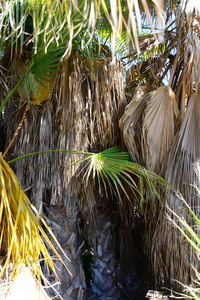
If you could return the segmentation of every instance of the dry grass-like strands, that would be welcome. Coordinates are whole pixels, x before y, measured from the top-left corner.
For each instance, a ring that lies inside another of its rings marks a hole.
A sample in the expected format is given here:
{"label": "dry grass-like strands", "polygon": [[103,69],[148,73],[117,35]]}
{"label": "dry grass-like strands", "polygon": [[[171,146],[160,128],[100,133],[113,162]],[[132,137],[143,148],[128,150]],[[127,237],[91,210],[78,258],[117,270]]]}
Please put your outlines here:
{"label": "dry grass-like strands", "polygon": [[[93,71],[88,66],[72,57],[62,67],[60,72],[56,78],[50,100],[43,103],[39,111],[33,105],[29,108],[26,118],[11,149],[14,157],[24,154],[46,150],[57,149],[72,149],[86,151],[90,150],[101,151],[101,150],[119,143],[119,133],[118,118],[120,118],[124,107],[126,103],[123,87],[123,69],[121,64],[117,60],[115,66],[110,65],[111,59],[106,60]],[[28,193],[34,204],[42,214],[42,202],[54,205],[63,203],[67,206],[67,215],[76,215],[78,209],[77,204],[87,219],[91,220],[90,224],[94,224],[95,207],[93,189],[87,187],[84,183],[82,186],[82,177],[77,178],[80,173],[79,165],[74,165],[70,168],[66,168],[76,160],[75,156],[61,153],[49,153],[27,158],[20,163],[15,163],[16,171],[18,177],[24,189],[28,190]],[[9,103],[5,110],[5,126],[7,129],[7,136],[8,142],[12,137],[14,132],[22,117],[22,110],[15,112]],[[86,205],[91,208],[86,211],[82,208]],[[90,229],[94,232],[94,226]],[[11,122],[11,117],[14,122]]]}
{"label": "dry grass-like strands", "polygon": [[[199,263],[194,249],[189,248],[187,243],[178,229],[171,226],[167,220],[164,222],[166,211],[166,203],[169,207],[175,214],[183,216],[186,222],[191,226],[193,226],[190,215],[187,214],[181,202],[176,195],[167,196],[167,199],[163,206],[158,219],[157,226],[155,231],[152,249],[154,269],[159,282],[163,284],[166,279],[166,266],[170,265],[170,276],[171,280],[176,279],[183,283],[189,283],[192,276],[194,276],[194,268],[198,269]],[[200,147],[199,143],[200,127],[200,94],[199,92],[192,95],[179,132],[175,139],[169,154],[167,169],[165,179],[178,190],[180,191],[187,203],[194,211],[197,216],[199,216],[200,210],[199,196],[197,194],[193,183],[197,181],[197,176],[193,168],[193,164],[199,162],[200,156]],[[193,227],[194,231],[199,234],[197,227]],[[174,215],[173,213],[169,215],[173,221]],[[168,247],[169,244],[174,246],[172,247]],[[190,262],[188,259],[188,254],[190,258]],[[174,249],[178,249],[175,253]]]}

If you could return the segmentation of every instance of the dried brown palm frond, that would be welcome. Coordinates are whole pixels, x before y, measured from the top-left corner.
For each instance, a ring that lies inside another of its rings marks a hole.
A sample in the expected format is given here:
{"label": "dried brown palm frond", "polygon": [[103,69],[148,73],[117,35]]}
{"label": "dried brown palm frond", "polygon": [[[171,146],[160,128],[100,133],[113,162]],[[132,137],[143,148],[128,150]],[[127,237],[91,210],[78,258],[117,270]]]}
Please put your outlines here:
{"label": "dried brown palm frond", "polygon": [[141,126],[142,124],[142,116],[147,104],[147,102],[149,98],[149,94],[147,94],[148,89],[145,85],[140,87],[135,88],[135,94],[132,100],[126,107],[125,112],[121,119],[119,121],[120,127],[122,131],[126,145],[133,161],[135,161],[139,163],[144,163],[144,159],[142,155],[142,140],[141,136],[142,130]]}
{"label": "dried brown palm frond", "polygon": [[[200,205],[198,196],[193,185],[197,178],[193,168],[193,164],[198,162],[200,158],[200,147],[199,143],[200,125],[200,94],[199,92],[192,95],[187,108],[180,130],[177,134],[169,154],[167,169],[165,177],[176,189],[180,191],[187,203],[194,211],[197,216],[199,216],[199,207]],[[183,283],[188,284],[193,273],[193,267],[198,268],[199,265],[198,260],[194,251],[188,249],[188,245],[181,235],[177,228],[171,227],[166,219],[164,223],[163,221],[166,211],[166,204],[162,209],[159,216],[156,229],[154,236],[152,252],[153,258],[154,270],[158,270],[156,272],[157,278],[162,278],[163,274],[166,274],[166,266],[170,266],[170,280],[177,279]],[[176,195],[172,195],[167,198],[166,202],[169,207],[175,214],[183,216],[185,220],[190,226],[194,225],[191,220],[190,216],[185,212],[183,205]],[[170,213],[170,218],[174,220],[174,215]],[[194,231],[198,234],[198,230],[194,226]],[[170,243],[174,247],[167,247]]]}
{"label": "dried brown palm frond", "polygon": [[144,149],[146,160],[146,164],[147,168],[161,174],[162,165],[165,160],[170,148],[174,138],[175,132],[175,123],[177,118],[179,114],[178,106],[176,101],[176,97],[173,91],[168,87],[161,87],[154,91],[149,94],[150,101],[147,103],[147,107],[145,111],[145,115],[143,123]]}
{"label": "dried brown palm frond", "polygon": [[[166,175],[170,182],[175,184],[173,185],[178,188],[186,183],[184,179],[182,183],[182,176],[189,176],[187,182],[192,183],[193,172],[191,172],[192,164],[198,160],[200,153],[199,141],[198,137],[200,130],[199,116],[200,112],[200,92],[193,94],[189,101],[188,107],[179,132],[178,135],[170,152],[168,164],[172,164],[174,170],[173,172],[171,167],[167,170]],[[177,176],[179,171],[180,166],[184,174]],[[189,199],[191,199],[191,196],[188,192]],[[187,188],[185,191],[189,189]],[[179,157],[179,159],[176,158]]]}
{"label": "dried brown palm frond", "polygon": [[[87,81],[85,80],[83,87],[87,88],[87,95],[85,95],[85,99],[88,104],[90,122],[89,127],[89,140],[91,149],[101,150],[120,143],[119,139],[119,135],[117,134],[119,126],[118,124],[118,120],[121,116],[126,102],[124,91],[123,67],[120,61],[116,61],[113,65],[109,59],[103,65],[96,69],[94,75],[89,70]],[[96,148],[96,145],[101,145],[100,148]]]}
{"label": "dried brown palm frond", "polygon": [[127,107],[125,113],[120,121],[121,127],[125,138],[126,144],[131,155],[132,159],[144,164],[148,168],[161,174],[161,170],[164,159],[167,154],[168,153],[175,134],[175,123],[179,113],[178,106],[175,97],[175,95],[171,89],[167,87],[162,87],[143,96],[143,93],[147,91],[146,86],[136,89],[136,95]]}
{"label": "dried brown palm frond", "polygon": [[200,7],[196,1],[181,1],[180,5],[177,12],[177,20],[176,18],[177,24],[178,32],[180,43],[178,46],[180,52],[184,60],[184,64],[183,73],[185,78],[184,85],[184,93],[187,97],[183,98],[183,107],[187,105],[187,101],[191,96],[194,91],[198,92],[200,82],[199,81],[199,76],[200,68],[199,70],[200,50],[200,41],[199,43],[200,33],[199,27],[200,21]]}

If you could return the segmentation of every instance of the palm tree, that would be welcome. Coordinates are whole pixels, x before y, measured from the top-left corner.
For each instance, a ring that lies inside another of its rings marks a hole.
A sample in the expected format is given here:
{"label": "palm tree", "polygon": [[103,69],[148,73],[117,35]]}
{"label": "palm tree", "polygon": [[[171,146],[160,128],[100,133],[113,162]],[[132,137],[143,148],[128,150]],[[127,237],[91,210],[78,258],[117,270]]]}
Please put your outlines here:
{"label": "palm tree", "polygon": [[[89,8],[83,0],[78,3],[50,1],[46,3],[38,1],[28,2],[6,1],[1,4],[2,13],[1,34],[1,87],[2,97],[0,110],[6,133],[6,150],[3,144],[3,157],[11,151],[10,157],[44,149],[77,148],[81,150],[92,149],[98,150],[102,148],[118,144],[118,120],[122,113],[126,100],[124,96],[122,74],[123,70],[119,61],[113,66],[110,60],[101,55],[93,67],[84,60],[89,48],[86,43],[85,47],[78,56],[71,52],[71,48],[80,49],[80,43],[88,40],[91,49],[90,37],[94,32],[95,18],[99,17],[98,6],[94,9],[93,2]],[[45,218],[63,248],[68,246],[67,255],[59,247],[57,251],[67,267],[62,269],[61,265],[56,263],[60,271],[61,286],[55,289],[63,296],[82,299],[85,286],[84,277],[80,261],[80,255],[76,251],[79,246],[78,240],[78,231],[75,236],[77,220],[77,202],[81,208],[84,216],[85,207],[90,207],[90,217],[94,214],[95,204],[90,199],[93,193],[92,188],[90,196],[76,178],[77,168],[66,170],[65,165],[73,163],[72,158],[62,155],[48,154],[41,156],[29,158],[14,167],[22,186],[26,191],[36,208],[44,215],[43,204],[46,210]],[[116,2],[111,8],[111,19],[109,18],[107,9],[104,4],[99,10],[105,12],[116,34]],[[51,283],[55,282],[53,275],[48,279]],[[80,201],[81,189],[85,194]],[[69,263],[69,255],[73,259],[73,263]],[[66,209],[59,207],[64,203]],[[88,131],[82,131],[85,127]],[[88,27],[89,31],[84,32]],[[16,124],[19,125],[16,131]],[[43,168],[38,168],[39,164]],[[89,204],[84,204],[85,200]]]}
{"label": "palm tree", "polygon": [[[140,14],[138,1],[46,1],[12,1],[2,2],[2,16],[1,31],[2,35],[1,44],[1,110],[6,132],[6,148],[5,153],[7,160],[27,153],[53,149],[70,149],[98,152],[116,145],[123,146],[124,140],[132,160],[161,175],[183,193],[192,209],[196,204],[194,189],[186,187],[184,183],[193,183],[194,176],[192,164],[199,159],[198,135],[199,131],[198,53],[199,45],[199,7],[191,7],[190,1],[165,1],[165,26],[160,18],[156,24],[155,10],[151,3],[148,9],[146,1],[142,1],[143,9]],[[153,201],[153,206],[143,199],[149,198],[149,190],[143,188],[145,180],[148,187],[148,178],[143,180],[133,177],[140,190],[140,197],[136,192],[132,197],[123,177],[117,193],[107,192],[106,180],[95,178],[101,190],[98,193],[87,175],[83,176],[85,166],[74,165],[75,158],[68,154],[45,154],[26,158],[13,166],[22,185],[35,206],[51,225],[60,243],[71,243],[67,250],[76,263],[71,265],[76,274],[62,283],[59,291],[62,295],[81,298],[85,287],[80,260],[80,234],[77,219],[81,217],[85,222],[95,252],[93,292],[103,299],[108,296],[117,297],[119,291],[117,287],[117,271],[121,268],[117,264],[112,241],[116,236],[116,222],[112,222],[111,209],[114,202],[116,219],[130,229],[134,224],[135,217],[138,213],[145,224],[145,247],[151,258],[156,286],[171,286],[174,278],[188,284],[193,271],[188,259],[196,264],[195,255],[186,253],[184,243],[176,229],[168,225],[165,219],[166,204],[178,214],[180,206],[176,196],[163,196],[164,202]],[[67,220],[66,230],[69,235],[58,233],[64,225],[64,219]],[[150,26],[138,36],[138,32],[141,27],[141,17],[144,18],[143,27]],[[154,17],[154,26],[158,32],[152,32],[150,14]],[[121,117],[120,124],[124,139],[120,137],[118,121]],[[161,2],[157,9],[157,13],[162,15]],[[119,52],[120,59],[115,58],[115,53]],[[109,291],[113,291],[108,295],[105,285],[105,281]],[[15,141],[12,136],[16,130]],[[122,191],[128,198],[121,196]],[[172,247],[166,247],[171,241]],[[107,173],[102,173],[107,180]],[[73,164],[72,168],[65,167]],[[53,276],[49,281],[54,282]]]}
{"label": "palm tree", "polygon": [[[192,184],[197,180],[192,164],[199,162],[199,144],[198,140],[199,132],[199,63],[199,5],[190,1],[178,1],[170,6],[166,3],[165,39],[163,44],[158,44],[151,33],[145,32],[143,36],[139,37],[140,51],[140,56],[134,51],[128,56],[131,58],[130,62],[128,82],[128,93],[134,91],[133,97],[120,121],[127,147],[132,159],[161,175],[182,194],[184,198],[198,216],[199,210],[199,199]],[[146,248],[151,258],[151,264],[153,269],[155,285],[159,287],[163,286],[181,288],[175,280],[189,284],[194,274],[193,267],[198,269],[198,261],[194,252],[184,239],[181,232],[172,226],[166,218],[167,206],[178,215],[182,215],[188,224],[194,225],[190,217],[185,211],[184,206],[176,195],[168,195],[162,203],[157,202],[155,211],[146,204],[144,210],[146,212],[144,218],[146,226]],[[171,219],[176,218],[171,212]]]}

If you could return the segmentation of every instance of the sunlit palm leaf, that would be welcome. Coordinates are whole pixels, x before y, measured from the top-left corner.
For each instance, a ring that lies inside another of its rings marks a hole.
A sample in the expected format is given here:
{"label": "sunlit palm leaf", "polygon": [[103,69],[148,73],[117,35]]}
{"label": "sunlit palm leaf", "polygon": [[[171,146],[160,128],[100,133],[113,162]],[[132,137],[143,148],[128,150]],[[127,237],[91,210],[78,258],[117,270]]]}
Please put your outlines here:
{"label": "sunlit palm leaf", "polygon": [[[159,197],[159,188],[164,190],[168,187],[172,188],[163,178],[139,165],[132,162],[128,152],[122,152],[119,147],[113,147],[99,153],[89,153],[81,151],[67,150],[51,150],[28,154],[17,158],[9,162],[9,164],[29,156],[53,152],[65,152],[70,154],[83,155],[83,158],[76,160],[72,165],[82,162],[87,162],[87,167],[82,169],[87,182],[92,175],[93,180],[97,178],[99,185],[100,190],[101,188],[101,184],[102,182],[106,191],[107,187],[108,187],[116,191],[121,200],[121,195],[120,190],[122,190],[129,199],[129,196],[123,185],[126,182],[134,194],[138,192],[138,199],[143,195],[143,189],[147,188],[149,200],[150,200],[154,203],[155,197]],[[133,179],[131,175],[140,180],[140,185]],[[139,185],[141,189],[138,188]]]}
{"label": "sunlit palm leaf", "polygon": [[[40,280],[41,276],[45,280],[42,272],[38,263],[42,254],[46,262],[47,266],[51,268],[55,272],[54,263],[47,250],[45,243],[48,243],[60,260],[59,255],[44,231],[43,226],[48,230],[57,244],[59,243],[51,232],[46,223],[39,215],[38,211],[32,206],[27,197],[22,190],[19,181],[4,159],[0,155],[0,225],[1,229],[0,244],[0,248],[6,252],[6,258],[0,276],[4,273],[6,267],[10,264],[10,260],[12,261],[13,265],[12,275],[15,276],[23,264],[31,266],[34,273]],[[68,269],[68,271],[72,277],[73,275]],[[41,220],[42,226],[40,223]]]}
{"label": "sunlit palm leaf", "polygon": [[15,75],[18,80],[16,84],[8,95],[3,102],[0,108],[0,113],[8,101],[14,94],[17,90],[20,95],[21,101],[31,103],[32,100],[34,104],[41,104],[43,101],[48,99],[48,95],[52,88],[55,76],[55,72],[58,71],[58,67],[60,66],[60,60],[65,50],[64,48],[60,49],[60,50],[55,47],[53,51],[51,51],[46,54],[44,48],[40,50],[37,54],[32,56],[31,60],[24,73],[24,74]]}
{"label": "sunlit palm leaf", "polygon": [[[142,8],[147,15],[153,29],[153,26],[149,9],[146,0],[139,1],[137,0],[127,0],[123,2],[118,0],[108,1],[103,0],[97,1],[85,1],[63,0],[61,4],[58,0],[40,1],[23,1],[13,0],[11,1],[3,1],[1,9],[2,21],[0,24],[0,30],[5,39],[12,43],[19,38],[18,43],[22,45],[27,37],[27,32],[30,33],[32,26],[33,32],[32,39],[36,47],[35,52],[38,48],[38,40],[43,39],[46,47],[48,47],[49,41],[49,36],[59,44],[59,40],[62,40],[64,35],[67,33],[62,30],[63,26],[68,29],[69,40],[68,38],[67,52],[70,52],[71,43],[83,27],[92,34],[94,33],[98,19],[102,17],[106,18],[110,24],[114,35],[116,34],[121,34],[122,28],[125,28],[129,36],[135,43],[137,49],[139,52],[139,47],[137,35],[141,28],[141,20],[140,9]],[[158,13],[161,33],[163,29],[163,4],[161,0],[158,2],[156,1],[155,9]],[[30,15],[32,18],[32,22],[30,22]],[[3,41],[1,40],[1,46],[3,45]]]}
{"label": "sunlit palm leaf", "polygon": [[[138,192],[138,197],[141,201],[141,197],[143,194],[143,189],[147,188],[148,192],[148,197],[154,204],[155,197],[159,197],[158,185],[161,189],[165,189],[169,185],[163,178],[139,165],[132,162],[128,153],[126,152],[121,152],[121,149],[117,147],[113,147],[97,154],[93,153],[85,156],[82,161],[88,161],[88,166],[85,172],[86,179],[87,181],[92,174],[94,181],[96,177],[100,188],[100,183],[102,180],[105,190],[109,186],[112,190],[114,189],[117,193],[119,198],[121,199],[121,195],[120,190],[129,198],[128,194],[124,187],[124,183],[127,183],[130,188],[134,194]],[[139,185],[131,175],[140,180],[141,191],[138,187]]]}
{"label": "sunlit palm leaf", "polygon": [[[187,207],[187,208],[189,212],[189,218],[187,222],[185,219],[179,214],[181,213],[178,214],[173,211],[168,207],[168,217],[170,221],[174,226],[178,228],[181,233],[189,243],[194,251],[196,251],[198,258],[200,251],[200,245],[199,230],[200,220],[191,208],[183,198],[182,196],[181,199],[183,206]],[[193,278],[193,281],[191,286],[183,285],[184,286],[184,290],[188,292],[192,297],[188,297],[185,295],[187,298],[196,299],[200,299],[199,281],[200,279],[198,269],[194,269],[197,278]],[[199,193],[199,191],[197,188],[197,192]],[[194,224],[195,225],[190,225],[190,224]]]}

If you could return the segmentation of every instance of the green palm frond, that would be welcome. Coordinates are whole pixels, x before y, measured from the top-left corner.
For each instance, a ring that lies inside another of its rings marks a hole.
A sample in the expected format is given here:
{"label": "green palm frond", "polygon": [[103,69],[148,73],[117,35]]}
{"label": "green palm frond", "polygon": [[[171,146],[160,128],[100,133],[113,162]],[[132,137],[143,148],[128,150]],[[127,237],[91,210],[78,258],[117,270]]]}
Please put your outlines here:
{"label": "green palm frond", "polygon": [[[34,104],[41,104],[39,99],[41,86],[47,86],[53,71],[57,71],[62,59],[68,57],[73,49],[77,48],[77,42],[79,39],[78,46],[79,52],[84,53],[86,45],[90,44],[91,50],[93,46],[91,42],[93,36],[95,32],[101,31],[102,20],[106,20],[109,28],[109,35],[113,34],[112,43],[114,52],[116,41],[127,40],[134,41],[137,51],[139,51],[140,45],[137,35],[141,27],[141,18],[138,0],[132,1],[128,0],[121,2],[115,0],[111,2],[102,0],[97,2],[93,2],[82,0],[77,2],[65,0],[61,3],[57,0],[41,1],[36,0],[28,1],[10,0],[12,1],[3,1],[2,7],[0,27],[1,36],[0,41],[0,51],[4,54],[9,47],[11,47],[11,59],[15,54],[32,52],[32,56],[28,57],[29,63],[26,72],[15,75],[15,84],[6,98],[2,100],[0,111],[1,112],[6,103],[13,95],[16,90],[19,90],[21,97],[21,102],[25,97],[30,106],[32,98],[34,98]],[[146,1],[142,1],[142,6],[147,15],[149,13],[148,7]],[[157,10],[162,10],[162,5],[157,6]],[[136,20],[133,12],[134,10],[136,14]],[[91,52],[87,51],[86,55]]]}
{"label": "green palm frond", "polygon": [[[137,36],[138,32],[141,31],[141,21],[140,8],[144,11],[148,18],[152,28],[151,11],[153,6],[158,13],[158,18],[161,25],[163,18],[163,5],[162,1],[151,2],[151,9],[149,9],[147,2],[143,0],[142,2],[137,0],[132,1],[128,0],[124,1],[115,0],[111,1],[106,0],[94,1],[87,1],[83,0],[79,1],[69,0],[63,0],[62,2],[55,0],[44,1],[40,0],[21,1],[17,0],[3,1],[1,9],[2,22],[0,24],[0,31],[2,36],[8,42],[10,41],[13,45],[16,40],[15,48],[16,50],[19,43],[21,47],[32,32],[31,38],[36,46],[35,50],[37,51],[37,41],[42,38],[46,46],[48,46],[49,40],[49,36],[59,44],[59,39],[62,40],[65,34],[62,29],[64,28],[68,29],[69,41],[68,49],[70,49],[70,43],[77,35],[83,27],[92,34],[94,33],[100,18],[106,19],[112,30],[113,35],[114,33],[121,34],[122,30],[125,30],[135,44],[137,49],[139,50],[138,45],[139,47]],[[0,40],[0,51],[4,45],[3,44],[3,39]],[[163,30],[162,25],[159,30]]]}
{"label": "green palm frond", "polygon": [[128,184],[129,187],[134,194],[138,192],[138,198],[143,201],[144,190],[147,190],[147,197],[154,205],[155,201],[155,198],[159,196],[158,186],[165,191],[168,184],[163,178],[139,165],[132,162],[130,158],[129,153],[125,152],[121,152],[121,149],[117,147],[113,147],[102,152],[95,154],[91,154],[82,160],[88,161],[88,166],[86,172],[85,171],[86,180],[88,180],[91,173],[94,181],[96,177],[100,186],[100,182],[102,181],[106,191],[107,185],[112,191],[113,189],[116,191],[119,198],[121,200],[120,188],[125,195],[129,200],[130,198],[124,186],[124,183]]}
{"label": "green palm frond", "polygon": [[7,163],[10,164],[21,159],[25,158],[29,156],[36,155],[53,152],[63,152],[78,155],[84,156],[72,163],[70,167],[75,164],[82,162],[86,162],[86,166],[83,166],[82,171],[87,183],[90,177],[92,177],[94,181],[97,179],[100,190],[102,182],[106,191],[108,187],[112,190],[115,190],[119,198],[121,199],[121,195],[120,190],[126,195],[129,200],[130,197],[124,187],[124,183],[126,183],[134,194],[138,192],[138,197],[141,201],[144,194],[144,190],[147,189],[147,195],[148,199],[154,203],[155,197],[159,197],[159,188],[165,191],[168,188],[173,188],[163,178],[153,172],[147,170],[142,166],[132,162],[128,152],[122,152],[120,147],[113,147],[99,153],[92,153],[80,151],[70,150],[50,150],[32,153],[19,157]]}
{"label": "green palm frond", "polygon": [[17,81],[16,85],[12,89],[5,99],[2,103],[0,109],[0,114],[4,107],[11,97],[18,91],[20,94],[20,98],[21,98],[20,102],[28,102],[30,106],[32,99],[35,104],[39,104],[44,101],[43,96],[40,101],[41,88],[48,90],[44,93],[48,95],[49,89],[48,87],[53,85],[53,73],[55,73],[60,65],[60,60],[64,51],[60,51],[55,49],[54,51],[47,54],[43,51],[43,54],[41,51],[33,57],[27,70],[24,74],[20,74],[15,76],[15,81]]}
{"label": "green palm frond", "polygon": [[[10,259],[13,265],[12,276],[14,277],[22,266],[24,264],[31,267],[34,273],[40,281],[41,277],[44,281],[45,279],[39,264],[39,261],[42,255],[48,267],[52,269],[56,275],[53,259],[49,255],[48,251],[45,244],[48,243],[53,250],[57,257],[61,260],[60,256],[45,232],[44,228],[48,230],[56,244],[59,245],[55,237],[48,227],[46,223],[35,208],[29,201],[22,189],[16,176],[1,155],[0,157],[0,226],[1,230],[0,237],[0,249],[6,253],[5,259],[0,277],[4,274],[5,268],[10,265]],[[68,269],[69,274],[72,276],[74,275]],[[60,248],[62,252],[64,251]]]}

